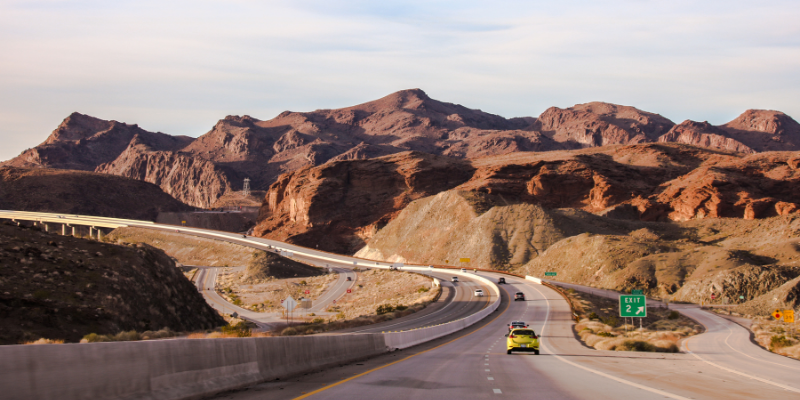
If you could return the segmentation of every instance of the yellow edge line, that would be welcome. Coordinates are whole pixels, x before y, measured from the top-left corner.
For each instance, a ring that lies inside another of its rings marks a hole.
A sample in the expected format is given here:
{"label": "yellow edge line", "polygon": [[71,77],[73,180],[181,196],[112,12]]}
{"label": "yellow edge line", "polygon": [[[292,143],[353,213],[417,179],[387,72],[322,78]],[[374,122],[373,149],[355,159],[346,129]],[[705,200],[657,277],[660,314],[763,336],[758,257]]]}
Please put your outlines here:
{"label": "yellow edge line", "polygon": [[[468,336],[481,330],[483,327],[465,335],[429,349],[406,357],[402,359],[389,363],[364,372],[354,376],[329,385],[311,392],[292,399],[293,400],[299,400],[307,398],[313,395],[329,389],[352,380],[366,375],[389,366],[396,364],[414,357],[442,347]],[[483,326],[486,327],[500,317],[509,309],[510,301],[504,310],[498,315]]]}

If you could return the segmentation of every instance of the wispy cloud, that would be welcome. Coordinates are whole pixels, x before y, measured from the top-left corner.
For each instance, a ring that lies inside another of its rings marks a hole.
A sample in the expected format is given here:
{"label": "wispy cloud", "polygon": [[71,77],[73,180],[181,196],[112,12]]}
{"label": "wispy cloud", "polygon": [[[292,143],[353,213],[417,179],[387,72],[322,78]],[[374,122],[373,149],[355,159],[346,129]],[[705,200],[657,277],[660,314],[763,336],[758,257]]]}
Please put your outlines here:
{"label": "wispy cloud", "polygon": [[307,110],[348,106],[411,87],[422,87],[433,97],[507,116],[536,115],[551,105],[564,106],[596,100],[628,104],[659,113],[678,121],[689,118],[722,123],[748,108],[774,108],[800,117],[800,24],[800,9],[794,1],[745,2],[741,1],[634,1],[498,2],[456,1],[201,1],[185,2],[29,1],[0,3],[0,131],[4,144],[0,159],[7,159],[40,142],[72,110],[142,125],[146,129],[198,136],[227,114],[246,114],[269,119],[284,109]]}

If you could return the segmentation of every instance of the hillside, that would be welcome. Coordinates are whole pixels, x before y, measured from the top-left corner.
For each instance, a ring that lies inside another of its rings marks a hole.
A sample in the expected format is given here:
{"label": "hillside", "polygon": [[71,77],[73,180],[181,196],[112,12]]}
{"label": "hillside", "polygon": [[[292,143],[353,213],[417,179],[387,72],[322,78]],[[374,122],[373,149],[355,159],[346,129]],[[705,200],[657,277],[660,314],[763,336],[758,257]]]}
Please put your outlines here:
{"label": "hillside", "polygon": [[261,120],[248,116],[228,116],[218,121],[209,131],[195,139],[145,131],[137,126],[73,113],[41,144],[8,161],[4,165],[28,168],[39,167],[93,171],[128,177],[153,183],[178,200],[196,207],[209,208],[228,192],[242,190],[243,178],[250,178],[252,190],[266,190],[282,174],[335,161],[359,160],[412,151],[463,159],[475,159],[512,153],[554,151],[613,145],[627,145],[658,142],[674,142],[744,153],[800,150],[800,125],[790,117],[777,111],[748,110],[731,122],[718,126],[690,121],[677,125],[663,116],[627,106],[598,102],[580,104],[567,108],[550,107],[538,117],[506,118],[463,106],[431,99],[422,89],[398,91],[380,99],[346,108],[296,112],[286,111],[269,120]]}
{"label": "hillside", "polygon": [[[739,304],[762,313],[772,304],[764,300],[768,297],[790,305],[797,305],[800,285],[796,279],[800,274],[800,216],[795,215],[756,220],[730,219],[705,219],[679,223],[618,220],[570,209],[546,209],[535,205],[520,203],[507,205],[502,199],[487,195],[453,190],[413,202],[355,255],[370,259],[419,263],[436,263],[472,267],[500,269],[542,277],[545,272],[557,272],[556,280],[622,291],[642,288],[648,296],[680,301]],[[471,258],[470,264],[458,264],[459,258]]]}
{"label": "hillside", "polygon": [[124,246],[44,233],[38,230],[0,224],[0,344],[12,344],[44,338],[77,342],[85,335],[92,333],[109,334],[132,330],[140,332],[168,328],[174,331],[188,331],[214,328],[225,323],[221,317],[210,308],[194,286],[182,274],[172,259],[159,250],[146,245]]}
{"label": "hillside", "polygon": [[41,168],[31,169],[8,167],[0,167],[0,209],[89,215],[147,220],[154,220],[159,212],[168,212],[189,211],[193,209],[161,191],[157,186],[146,182],[109,175],[83,171],[50,169]]}
{"label": "hillside", "polygon": [[570,208],[621,219],[644,221],[683,221],[699,218],[733,218],[756,219],[799,212],[800,199],[793,191],[800,182],[800,154],[788,152],[775,152],[755,154],[733,153],[676,144],[649,143],[624,146],[608,146],[564,151],[515,153],[469,160],[404,153],[367,160],[338,161],[284,175],[269,190],[255,232],[259,235],[341,253],[351,253],[370,241],[375,232],[398,215],[409,202],[452,189],[478,196],[488,195],[498,204],[528,204],[549,209]]}

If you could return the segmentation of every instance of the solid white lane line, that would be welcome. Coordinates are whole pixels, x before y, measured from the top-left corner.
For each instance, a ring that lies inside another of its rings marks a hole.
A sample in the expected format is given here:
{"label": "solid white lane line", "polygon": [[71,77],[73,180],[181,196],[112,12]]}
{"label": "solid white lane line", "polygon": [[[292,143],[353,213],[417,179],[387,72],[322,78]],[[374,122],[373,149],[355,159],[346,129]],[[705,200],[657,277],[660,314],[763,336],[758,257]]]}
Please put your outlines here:
{"label": "solid white lane line", "polygon": [[[646,391],[677,400],[690,400],[689,398],[677,395],[630,381],[607,374],[581,365],[565,359],[562,357],[550,352],[552,356],[561,361],[584,370],[624,384],[638,388]],[[549,321],[550,307],[549,301],[545,295],[535,287],[530,286],[535,290],[543,297],[547,304],[546,317],[539,335],[543,335],[545,330],[546,325]],[[549,348],[544,343],[541,343],[542,350]]]}
{"label": "solid white lane line", "polygon": [[747,374],[725,367],[702,358],[687,348],[687,351],[695,357],[700,360],[706,363],[729,372],[771,385],[776,386],[789,391],[800,393],[800,389],[795,388],[791,386],[786,385],[776,382],[754,376]]}

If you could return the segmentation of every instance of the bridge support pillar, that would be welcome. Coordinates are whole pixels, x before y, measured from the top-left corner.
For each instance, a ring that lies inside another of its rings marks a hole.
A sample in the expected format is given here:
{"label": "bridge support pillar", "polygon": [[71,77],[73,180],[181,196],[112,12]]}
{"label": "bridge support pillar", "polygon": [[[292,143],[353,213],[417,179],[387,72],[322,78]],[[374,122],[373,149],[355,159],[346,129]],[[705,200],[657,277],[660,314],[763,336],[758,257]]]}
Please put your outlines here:
{"label": "bridge support pillar", "polygon": [[94,227],[89,226],[91,227],[87,228],[89,229],[89,236],[90,238],[93,237],[94,231]]}
{"label": "bridge support pillar", "polygon": [[62,236],[66,236],[67,234],[67,224],[62,224]]}
{"label": "bridge support pillar", "polygon": [[72,226],[72,235],[73,237],[77,237],[77,228],[76,226]]}
{"label": "bridge support pillar", "polygon": [[103,230],[100,228],[98,228],[97,231],[97,240],[102,240],[104,236]]}

